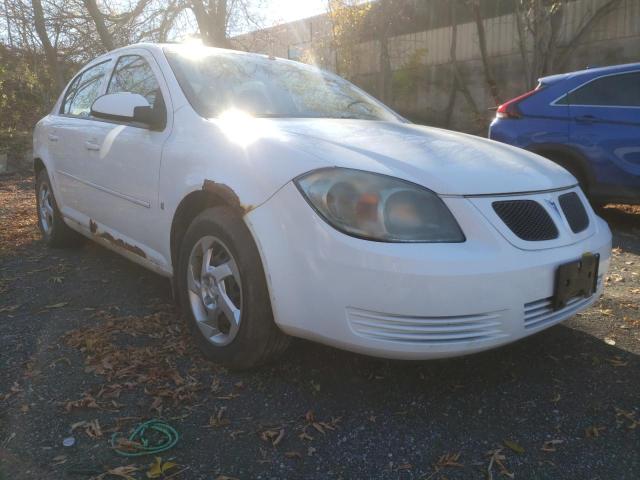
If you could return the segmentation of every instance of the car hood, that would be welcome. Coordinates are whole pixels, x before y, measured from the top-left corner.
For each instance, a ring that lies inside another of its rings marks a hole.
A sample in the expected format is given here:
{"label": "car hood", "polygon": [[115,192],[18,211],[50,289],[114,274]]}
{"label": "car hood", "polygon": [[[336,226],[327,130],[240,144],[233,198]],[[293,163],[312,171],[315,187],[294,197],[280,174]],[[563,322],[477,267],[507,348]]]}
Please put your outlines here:
{"label": "car hood", "polygon": [[[441,129],[404,123],[335,119],[289,119],[273,121],[278,132],[279,141],[286,142],[289,148],[303,152],[315,159],[309,164],[314,168],[321,166],[336,166],[371,171],[401,178],[424,186],[442,195],[481,195],[539,191],[567,187],[577,184],[576,179],[564,169],[544,158],[524,150],[482,138]],[[295,170],[299,170],[302,165],[297,165]]]}

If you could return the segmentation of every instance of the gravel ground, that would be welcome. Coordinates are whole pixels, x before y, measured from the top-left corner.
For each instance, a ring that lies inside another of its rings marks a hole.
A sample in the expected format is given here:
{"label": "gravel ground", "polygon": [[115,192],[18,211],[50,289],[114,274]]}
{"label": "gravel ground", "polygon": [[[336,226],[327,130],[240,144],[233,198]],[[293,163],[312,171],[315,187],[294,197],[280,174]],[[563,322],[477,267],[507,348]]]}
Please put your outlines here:
{"label": "gravel ground", "polygon": [[[32,179],[13,176],[0,181],[0,479],[152,478],[154,457],[121,458],[109,446],[113,432],[126,432],[146,418],[163,418],[182,434],[176,447],[159,455],[166,471],[153,478],[194,479],[315,478],[435,479],[500,478],[543,479],[640,479],[640,208],[608,206],[602,212],[614,231],[614,255],[604,297],[590,310],[542,333],[498,350],[459,359],[424,362],[397,362],[369,358],[298,340],[278,363],[252,372],[233,373],[205,361],[185,337],[171,301],[169,282],[90,242],[75,250],[48,250],[37,234]],[[64,448],[62,440],[72,435],[76,445]]]}

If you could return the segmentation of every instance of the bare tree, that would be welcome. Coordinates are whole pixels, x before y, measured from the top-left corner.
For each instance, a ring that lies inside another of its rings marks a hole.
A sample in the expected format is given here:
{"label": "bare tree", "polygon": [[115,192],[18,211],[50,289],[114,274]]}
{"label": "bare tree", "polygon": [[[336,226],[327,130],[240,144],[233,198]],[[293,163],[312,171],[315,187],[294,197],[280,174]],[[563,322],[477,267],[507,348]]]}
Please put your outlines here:
{"label": "bare tree", "polygon": [[379,0],[372,5],[369,15],[367,15],[367,22],[366,27],[371,33],[378,44],[379,50],[379,59],[378,94],[383,102],[390,102],[392,99],[392,80],[393,76],[389,46],[389,41],[395,31],[401,24],[407,20],[406,15],[407,8],[410,6],[406,1],[400,0]]}
{"label": "bare tree", "polygon": [[334,71],[339,75],[349,78],[357,71],[357,49],[362,37],[363,22],[371,7],[370,3],[363,3],[358,0],[327,0],[327,17],[330,23],[331,35],[329,44],[322,46],[333,52]]}
{"label": "bare tree", "polygon": [[[622,0],[609,0],[585,16],[575,34],[562,44],[561,37],[568,0],[514,0],[514,12],[519,50],[523,66],[523,80],[526,88],[532,88],[536,83],[538,78],[564,68],[571,55],[587,34],[603,19],[618,7]],[[485,79],[496,105],[500,103],[501,97],[499,85],[494,75],[487,46],[481,9],[481,0],[470,0],[477,28],[478,38]]]}
{"label": "bare tree", "polygon": [[558,65],[564,65],[584,37],[601,21],[617,8],[620,4],[622,0],[610,0],[599,7],[589,16],[585,19],[575,34],[563,48],[561,52],[554,58],[553,66]]}
{"label": "bare tree", "polygon": [[205,4],[205,0],[191,0],[190,7],[196,19],[201,37],[203,42],[208,45],[226,48],[230,46],[227,37],[228,15],[227,0],[208,0]]}
{"label": "bare tree", "polygon": [[484,20],[481,9],[481,0],[471,0],[471,7],[474,19],[476,25],[479,45],[484,72],[486,82],[489,88],[490,93],[496,105],[501,103],[501,96],[499,87],[494,75],[492,67],[489,58],[486,39],[486,35],[484,27]]}
{"label": "bare tree", "polygon": [[453,80],[452,80],[448,103],[445,112],[445,126],[451,127],[453,112],[455,106],[458,90],[462,93],[465,99],[473,111],[476,118],[480,119],[481,115],[477,105],[465,81],[461,74],[457,60],[457,5],[461,0],[450,0],[450,12],[452,28],[450,50],[450,62]]}
{"label": "bare tree", "polygon": [[57,56],[57,52],[50,40],[46,25],[43,7],[40,0],[32,0],[32,4],[34,23],[34,27],[44,50],[48,65],[58,90],[62,89],[64,82],[64,80]]}
{"label": "bare tree", "polygon": [[104,16],[98,7],[96,0],[82,0],[93,21],[102,44],[107,51],[113,50],[115,48],[112,34],[108,30],[106,25]]}

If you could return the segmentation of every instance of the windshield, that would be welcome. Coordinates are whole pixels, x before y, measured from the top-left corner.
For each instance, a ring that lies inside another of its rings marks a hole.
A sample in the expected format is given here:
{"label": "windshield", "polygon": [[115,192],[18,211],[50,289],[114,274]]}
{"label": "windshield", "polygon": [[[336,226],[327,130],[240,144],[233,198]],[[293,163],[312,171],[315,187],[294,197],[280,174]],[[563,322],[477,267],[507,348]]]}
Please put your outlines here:
{"label": "windshield", "polygon": [[203,54],[194,55],[188,50],[183,52],[169,48],[165,49],[166,56],[187,98],[199,114],[207,118],[216,117],[229,109],[239,109],[258,117],[289,118],[343,118],[373,120],[398,121],[398,117],[376,101],[345,80],[312,67],[283,60],[244,54],[222,53],[201,47]]}

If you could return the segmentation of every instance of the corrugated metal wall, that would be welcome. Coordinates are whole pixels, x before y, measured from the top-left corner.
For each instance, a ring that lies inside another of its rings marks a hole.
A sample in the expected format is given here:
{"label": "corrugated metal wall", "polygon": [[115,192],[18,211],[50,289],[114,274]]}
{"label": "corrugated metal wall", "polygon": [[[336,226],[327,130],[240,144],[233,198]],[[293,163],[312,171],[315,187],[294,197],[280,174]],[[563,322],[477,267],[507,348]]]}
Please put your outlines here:
{"label": "corrugated metal wall", "polygon": [[[421,63],[428,65],[436,65],[450,62],[450,49],[453,27],[445,27],[436,29],[394,37],[389,42],[392,69],[396,70],[407,64],[415,52],[424,52]],[[640,0],[623,0],[616,10],[595,25],[583,39],[582,44],[640,35]],[[488,52],[491,57],[518,53],[518,35],[515,15],[504,15],[484,20]],[[597,9],[609,0],[576,0],[565,5],[565,11],[559,40],[561,44],[565,43],[575,35],[578,30]],[[477,30],[474,23],[464,23],[457,26],[457,42],[456,55],[459,63],[480,58]],[[370,74],[380,70],[378,64],[379,48],[374,41],[361,44],[361,64],[356,74]]]}
{"label": "corrugated metal wall", "polygon": [[[423,123],[442,125],[442,113],[446,107],[451,90],[450,52],[453,27],[447,26],[393,37],[388,40],[391,67],[393,71],[417,72],[414,84],[409,88],[403,88],[388,101],[392,106],[406,115]],[[640,62],[640,0],[622,0],[613,11],[594,25],[581,39],[576,50],[565,64],[553,66],[553,72],[570,71],[592,65],[605,65],[629,62]],[[331,25],[326,16],[319,16],[244,36],[242,40],[253,42],[247,49],[288,58],[292,52],[312,52],[309,56],[294,58],[314,62],[327,69],[335,70],[335,52],[330,51]],[[464,100],[458,100],[452,122],[446,126],[469,132],[482,132],[489,118],[488,109],[495,106],[495,101],[488,90],[482,68],[476,24],[468,21],[457,25],[456,53],[458,65],[476,105],[475,113]],[[499,77],[501,93],[506,98],[521,93],[533,79],[525,79],[519,45],[516,18],[514,14],[489,16],[484,22],[488,50],[492,66]],[[351,71],[338,73],[349,76],[375,95],[379,90],[380,50],[379,41],[369,40],[358,44],[355,49]],[[610,0],[568,0],[564,5],[559,41],[560,46],[568,42],[600,6],[604,5]],[[529,51],[533,42],[530,38],[527,43]]]}
{"label": "corrugated metal wall", "polygon": [[[312,49],[320,44],[326,45],[330,29],[329,21],[323,15],[312,18],[290,23],[259,32],[254,32],[237,38],[237,42],[255,51],[287,57],[291,47]],[[422,63],[426,65],[436,65],[450,62],[452,27],[446,27],[392,37],[389,42],[392,68],[397,69],[406,64],[417,51],[424,52]],[[634,36],[640,36],[640,0],[623,0],[616,9],[588,32],[581,44]],[[518,34],[514,15],[501,15],[484,20],[488,50],[490,57],[518,53]],[[563,24],[560,33],[560,43],[566,43],[595,11],[610,0],[572,0],[564,4]],[[475,23],[464,23],[457,26],[457,60],[462,62],[480,58],[477,31]],[[357,48],[359,60],[357,74],[369,74],[379,71],[379,48],[375,40],[359,44]]]}

